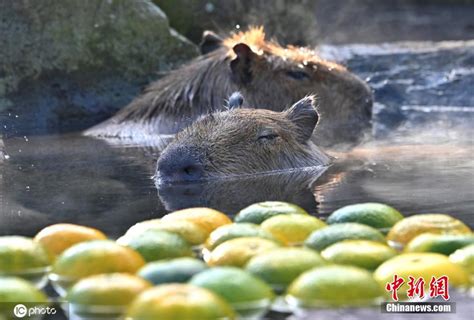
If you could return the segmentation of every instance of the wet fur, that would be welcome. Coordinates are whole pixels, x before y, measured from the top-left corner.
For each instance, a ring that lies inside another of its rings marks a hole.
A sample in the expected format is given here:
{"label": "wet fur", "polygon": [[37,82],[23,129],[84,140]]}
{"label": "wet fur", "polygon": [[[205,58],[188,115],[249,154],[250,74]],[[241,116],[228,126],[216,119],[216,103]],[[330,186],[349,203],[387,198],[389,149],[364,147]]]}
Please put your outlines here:
{"label": "wet fur", "polygon": [[[204,179],[258,174],[305,167],[326,166],[331,162],[331,158],[311,141],[312,132],[316,125],[318,117],[315,108],[315,97],[307,96],[299,101],[290,108],[282,112],[277,112],[261,109],[236,108],[221,112],[217,112],[201,118],[177,134],[174,139],[165,149],[158,160],[157,177],[161,175],[160,171],[167,172],[177,159],[190,156],[200,160],[205,172]],[[267,134],[271,134],[276,137],[270,139],[259,139]]]}
{"label": "wet fur", "polygon": [[[133,138],[137,136],[155,136],[161,134],[174,134],[190,124],[201,115],[222,109],[225,100],[232,92],[240,90],[246,98],[246,104],[276,111],[281,111],[293,102],[310,93],[315,93],[319,96],[321,116],[324,120],[316,133],[316,141],[324,146],[354,141],[361,137],[361,132],[370,127],[372,96],[367,85],[340,65],[320,59],[314,52],[306,48],[282,47],[275,42],[265,40],[265,35],[262,28],[254,28],[249,31],[235,34],[223,41],[219,48],[195,59],[152,84],[136,99],[110,119],[86,131],[86,135],[110,137]],[[246,77],[233,74],[240,71],[245,65],[233,71],[228,67],[237,57],[235,46],[242,43],[248,45],[252,50]],[[311,77],[302,81],[292,79],[287,76],[287,71],[306,71]]]}

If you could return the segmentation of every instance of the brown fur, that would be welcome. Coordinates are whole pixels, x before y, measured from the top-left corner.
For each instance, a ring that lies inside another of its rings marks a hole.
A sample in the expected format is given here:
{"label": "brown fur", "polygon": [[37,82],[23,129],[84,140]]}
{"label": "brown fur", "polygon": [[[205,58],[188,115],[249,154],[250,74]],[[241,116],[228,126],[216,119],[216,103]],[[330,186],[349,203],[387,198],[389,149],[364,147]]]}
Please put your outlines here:
{"label": "brown fur", "polygon": [[157,172],[157,177],[167,180],[176,181],[183,178],[182,170],[184,166],[175,164],[182,159],[192,158],[194,163],[198,163],[203,170],[202,178],[217,178],[265,173],[304,167],[325,166],[330,163],[330,158],[313,143],[310,138],[317,121],[317,114],[314,108],[314,98],[310,96],[299,101],[289,109],[282,112],[277,112],[261,109],[252,109],[240,108],[208,115],[198,120],[189,127],[178,133],[175,138],[162,153],[158,161]]}
{"label": "brown fur", "polygon": [[[85,134],[97,136],[132,138],[139,136],[147,136],[151,137],[161,134],[174,134],[190,124],[201,115],[220,110],[226,98],[234,91],[242,91],[248,104],[275,111],[281,111],[292,103],[308,94],[316,94],[319,98],[321,116],[324,120],[318,128],[316,139],[318,144],[326,146],[344,142],[355,142],[370,125],[372,100],[371,93],[367,85],[340,65],[320,59],[314,52],[306,48],[282,47],[273,41],[266,41],[263,28],[254,28],[249,31],[235,34],[215,45],[216,49],[197,58],[152,84],[138,97],[109,120],[88,130]],[[295,79],[288,74],[305,72],[304,79]],[[242,51],[246,44],[251,52]]]}
{"label": "brown fur", "polygon": [[347,71],[344,67],[336,63],[321,59],[314,51],[304,47],[298,47],[290,45],[286,47],[282,47],[275,41],[267,41],[263,27],[252,27],[246,32],[239,32],[232,35],[223,41],[223,43],[228,49],[228,54],[231,58],[236,56],[232,49],[236,45],[240,43],[246,43],[253,51],[259,55],[273,55],[281,57],[284,60],[289,60],[307,66],[313,65],[314,66],[320,65],[325,67],[342,71]]}

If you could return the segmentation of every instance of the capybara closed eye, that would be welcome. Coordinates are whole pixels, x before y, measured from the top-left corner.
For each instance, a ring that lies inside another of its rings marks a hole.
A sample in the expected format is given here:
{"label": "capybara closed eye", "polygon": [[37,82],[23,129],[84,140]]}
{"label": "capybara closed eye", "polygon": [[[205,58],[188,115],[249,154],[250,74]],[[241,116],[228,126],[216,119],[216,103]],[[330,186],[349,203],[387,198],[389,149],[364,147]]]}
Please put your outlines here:
{"label": "capybara closed eye", "polygon": [[[312,133],[318,122],[319,117],[316,109],[314,96],[306,96],[284,111],[278,112],[262,109],[234,108],[221,112],[212,113],[199,119],[189,127],[178,133],[173,141],[167,146],[158,159],[156,177],[161,182],[189,181],[273,172],[304,167],[327,166],[330,162],[330,158],[312,142]],[[244,101],[241,96],[234,94],[230,100]]]}
{"label": "capybara closed eye", "polygon": [[153,137],[160,134],[174,134],[190,124],[202,115],[218,110],[224,101],[232,92],[239,91],[245,96],[248,105],[280,112],[305,95],[314,94],[318,96],[320,115],[324,120],[315,133],[318,144],[325,146],[358,141],[370,126],[372,101],[372,95],[368,86],[360,79],[340,65],[321,59],[313,50],[292,46],[282,47],[275,42],[266,40],[263,28],[253,28],[246,32],[240,32],[223,39],[211,32],[205,32],[201,46],[202,55],[150,85],[144,92],[109,120],[86,131],[88,135],[112,137],[131,138],[138,136],[148,136]]}

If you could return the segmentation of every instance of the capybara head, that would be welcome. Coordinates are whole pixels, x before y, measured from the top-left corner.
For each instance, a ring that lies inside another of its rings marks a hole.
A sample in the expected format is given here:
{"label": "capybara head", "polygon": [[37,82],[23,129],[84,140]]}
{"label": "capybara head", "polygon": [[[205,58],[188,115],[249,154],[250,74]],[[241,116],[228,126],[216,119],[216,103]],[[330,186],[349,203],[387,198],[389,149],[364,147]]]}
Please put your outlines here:
{"label": "capybara head", "polygon": [[318,114],[315,107],[315,99],[312,95],[305,97],[286,110],[278,112],[262,109],[239,108],[243,100],[240,94],[233,94],[229,100],[230,109],[226,111],[213,113],[203,117],[176,135],[175,139],[167,146],[158,159],[156,177],[160,181],[166,182],[173,181],[189,181],[273,172],[289,169],[327,165],[330,160],[311,140],[312,133],[318,121]]}
{"label": "capybara head", "polygon": [[281,111],[289,107],[295,101],[309,94],[317,94],[319,103],[319,112],[324,121],[316,130],[316,138],[319,145],[330,145],[342,142],[351,142],[357,140],[366,129],[370,127],[372,99],[371,92],[364,82],[338,64],[321,59],[312,49],[291,46],[283,47],[274,42],[266,40],[263,28],[252,28],[246,32],[240,32],[224,39],[211,32],[205,32],[201,45],[202,55],[149,86],[144,93],[108,122],[109,134],[115,130],[134,134],[139,128],[124,129],[120,125],[126,122],[138,123],[144,126],[149,133],[169,134],[178,132],[202,115],[219,109],[223,100],[236,91],[242,92],[246,98],[245,106],[256,106],[276,111]]}

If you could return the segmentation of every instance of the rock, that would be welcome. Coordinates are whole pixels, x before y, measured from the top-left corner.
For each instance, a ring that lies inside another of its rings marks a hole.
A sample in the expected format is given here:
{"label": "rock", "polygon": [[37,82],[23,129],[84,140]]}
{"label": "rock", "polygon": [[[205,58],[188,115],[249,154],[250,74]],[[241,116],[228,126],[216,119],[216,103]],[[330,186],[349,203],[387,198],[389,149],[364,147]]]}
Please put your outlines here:
{"label": "rock", "polygon": [[238,25],[242,28],[252,25],[264,25],[269,36],[275,37],[284,44],[313,45],[324,43],[338,44],[355,43],[374,43],[399,41],[446,40],[472,39],[472,19],[474,8],[472,0],[392,0],[388,1],[370,0],[228,0],[153,0],[168,16],[172,26],[194,42],[199,43],[203,29],[210,29],[227,33]]}
{"label": "rock", "polygon": [[[459,127],[471,129],[474,118],[474,93],[471,89],[474,85],[474,40],[468,41],[420,42],[409,42],[389,43],[373,45],[361,44],[334,46],[323,45],[317,49],[323,57],[334,59],[347,65],[349,69],[367,81],[374,91],[375,100],[373,116],[374,124],[374,132],[377,137],[385,137],[396,129],[400,131],[407,130],[429,129],[434,134],[446,134],[446,129]],[[467,133],[464,139],[470,139]]]}
{"label": "rock", "polygon": [[109,116],[129,102],[145,84],[158,77],[157,72],[165,72],[197,55],[197,48],[169,27],[168,20],[164,13],[149,0],[112,0],[66,1],[40,0],[34,1],[0,1],[0,76],[0,112],[9,115],[2,130],[9,135],[53,132],[83,129]]}
{"label": "rock", "polygon": [[317,6],[314,1],[274,0],[270,1],[252,0],[228,0],[224,1],[214,0],[153,0],[170,18],[172,26],[194,42],[199,43],[204,30],[209,29],[227,35],[229,31],[245,30],[250,26],[263,26],[270,37],[274,37],[284,44],[302,45],[310,43],[319,36],[319,27],[314,12]]}

